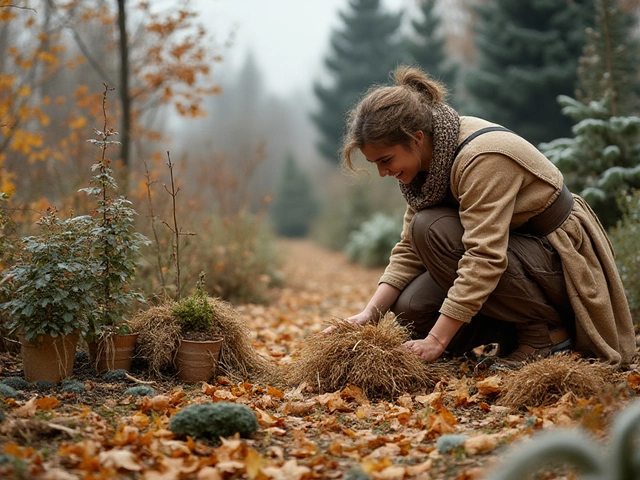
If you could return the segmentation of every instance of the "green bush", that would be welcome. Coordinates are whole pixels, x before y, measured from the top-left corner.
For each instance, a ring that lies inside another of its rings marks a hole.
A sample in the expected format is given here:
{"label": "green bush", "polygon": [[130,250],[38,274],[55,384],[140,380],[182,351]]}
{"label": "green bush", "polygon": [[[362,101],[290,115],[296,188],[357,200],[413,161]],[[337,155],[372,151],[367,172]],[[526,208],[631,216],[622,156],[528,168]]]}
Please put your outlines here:
{"label": "green bush", "polygon": [[616,253],[616,261],[625,289],[630,308],[631,308],[635,323],[640,323],[640,270],[638,266],[640,262],[640,191],[636,191],[631,195],[627,195],[620,201],[623,214],[622,218],[610,232],[610,239]]}
{"label": "green bush", "polygon": [[227,402],[220,402],[216,403],[191,405],[174,414],[169,423],[169,429],[179,437],[205,438],[217,440],[221,437],[228,437],[238,433],[243,437],[248,437],[258,430],[258,423],[254,412],[246,405]]}
{"label": "green bush", "polygon": [[402,229],[402,216],[398,215],[394,216],[388,215],[381,213],[375,213],[371,219],[362,223],[358,229],[350,234],[348,243],[345,247],[345,251],[350,260],[363,266],[369,268],[387,265],[393,246],[400,240],[400,233]]}
{"label": "green bush", "polygon": [[0,396],[2,396],[6,398],[15,398],[17,397],[17,393],[15,389],[5,384],[0,384]]}
{"label": "green bush", "polygon": [[177,302],[173,307],[172,312],[184,332],[204,332],[209,331],[212,325],[213,306],[208,300],[208,295],[204,288],[204,275],[202,272],[195,292]]}
{"label": "green bush", "polygon": [[64,380],[61,385],[62,390],[69,393],[82,393],[86,391],[84,383],[74,380]]}
{"label": "green bush", "polygon": [[124,391],[124,396],[141,396],[156,397],[156,391],[152,387],[146,386],[135,386],[128,389]]}
{"label": "green bush", "polygon": [[7,385],[17,390],[23,390],[29,388],[29,383],[21,377],[14,376],[8,377],[2,380],[0,383]]}

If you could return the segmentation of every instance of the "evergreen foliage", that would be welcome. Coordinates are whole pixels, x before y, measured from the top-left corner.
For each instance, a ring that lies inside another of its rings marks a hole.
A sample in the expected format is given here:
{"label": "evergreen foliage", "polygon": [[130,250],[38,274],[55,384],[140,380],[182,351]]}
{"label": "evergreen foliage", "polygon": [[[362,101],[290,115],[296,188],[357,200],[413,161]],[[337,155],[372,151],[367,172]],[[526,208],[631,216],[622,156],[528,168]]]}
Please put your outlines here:
{"label": "evergreen foliage", "polygon": [[356,102],[358,95],[363,94],[371,84],[387,82],[389,73],[403,58],[403,41],[398,35],[402,13],[388,13],[383,10],[380,0],[349,0],[347,9],[338,13],[343,24],[332,33],[330,53],[324,62],[333,80],[327,87],[318,82],[314,86],[314,91],[320,105],[319,110],[311,117],[322,135],[318,143],[319,152],[332,162],[339,163],[338,154],[346,113]]}
{"label": "evergreen foliage", "polygon": [[560,138],[548,143],[541,144],[540,149],[564,174],[566,183],[572,191],[580,194],[590,205],[606,228],[613,226],[623,215],[617,199],[632,188],[640,188],[640,117],[612,117],[607,106],[608,100],[593,101],[586,105],[570,97],[562,96],[558,100],[563,107],[562,111],[578,122],[573,128],[574,138]]}
{"label": "evergreen foliage", "polygon": [[571,122],[561,114],[555,99],[560,95],[572,95],[575,89],[577,80],[577,61],[585,42],[585,28],[592,23],[591,0],[539,0],[527,1],[497,0],[477,5],[479,23],[475,40],[479,55],[478,65],[465,76],[465,86],[471,97],[472,105],[467,113],[479,116],[508,127],[535,144],[570,134]]}
{"label": "evergreen foliage", "polygon": [[587,42],[579,62],[578,73],[579,83],[575,98],[585,104],[603,99],[603,92],[610,92],[610,112],[612,116],[636,114],[638,107],[638,93],[640,86],[637,74],[640,66],[640,46],[637,39],[637,16],[624,12],[617,0],[595,0],[595,9],[596,13],[594,28],[587,28]]}
{"label": "evergreen foliage", "polygon": [[347,255],[350,260],[368,268],[387,265],[389,259],[391,250],[400,239],[400,235],[402,228],[402,216],[397,215],[393,216],[380,213],[376,213],[367,221],[362,223],[358,229],[352,232],[349,237],[349,241],[345,248]]}
{"label": "evergreen foliage", "polygon": [[142,396],[155,397],[156,393],[155,389],[149,386],[143,385],[139,386],[129,387],[124,393],[124,396]]}
{"label": "evergreen foliage", "polygon": [[285,161],[271,210],[271,216],[277,234],[286,237],[303,237],[307,235],[318,209],[317,203],[313,195],[312,183],[306,172],[299,167],[293,156],[289,154]]}
{"label": "evergreen foliage", "polygon": [[237,433],[246,438],[258,430],[258,421],[252,409],[245,405],[228,402],[218,402],[209,404],[195,404],[184,408],[171,417],[168,428],[179,437],[206,438],[218,441],[220,437],[228,437]]}
{"label": "evergreen foliage", "polygon": [[455,93],[455,86],[458,69],[456,65],[448,61],[445,46],[446,41],[441,30],[441,19],[435,11],[437,0],[421,0],[419,4],[420,17],[411,21],[414,34],[408,41],[407,48],[411,60],[436,79],[444,83],[452,94]]}
{"label": "evergreen foliage", "polygon": [[621,113],[634,111],[633,106],[639,104],[635,92],[640,84],[637,77],[638,61],[638,43],[632,33],[636,23],[631,23],[629,18],[612,0],[597,0],[595,26],[589,32],[583,55],[580,59],[580,88],[577,93],[577,100],[567,96],[559,96],[558,101],[562,107],[562,112],[575,122],[573,129],[574,138],[561,138],[539,145],[542,152],[561,169],[569,187],[585,198],[607,228],[615,225],[623,214],[618,199],[634,188],[640,188],[640,116],[622,116]]}

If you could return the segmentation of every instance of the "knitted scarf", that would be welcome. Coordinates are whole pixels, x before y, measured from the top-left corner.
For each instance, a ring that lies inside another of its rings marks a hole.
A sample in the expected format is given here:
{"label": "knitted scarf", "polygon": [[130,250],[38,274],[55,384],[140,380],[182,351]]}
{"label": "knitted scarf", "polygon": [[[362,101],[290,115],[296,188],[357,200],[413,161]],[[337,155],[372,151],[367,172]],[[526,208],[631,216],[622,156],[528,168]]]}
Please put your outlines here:
{"label": "knitted scarf", "polygon": [[457,112],[446,104],[440,102],[432,106],[433,152],[428,172],[421,172],[408,184],[399,183],[401,191],[407,202],[412,209],[418,211],[439,204],[445,197],[450,187],[450,176],[454,158],[454,154],[457,147],[460,127],[460,120]]}

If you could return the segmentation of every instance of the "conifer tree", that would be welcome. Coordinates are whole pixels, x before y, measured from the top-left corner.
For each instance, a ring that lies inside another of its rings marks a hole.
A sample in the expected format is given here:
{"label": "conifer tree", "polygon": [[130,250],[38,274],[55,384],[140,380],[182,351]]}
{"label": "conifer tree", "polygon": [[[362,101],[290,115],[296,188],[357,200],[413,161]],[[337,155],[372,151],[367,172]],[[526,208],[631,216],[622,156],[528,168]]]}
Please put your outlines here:
{"label": "conifer tree", "polygon": [[596,0],[596,20],[594,28],[589,30],[587,43],[580,61],[580,88],[576,94],[580,100],[561,95],[558,100],[564,113],[576,123],[573,128],[574,138],[562,138],[540,145],[541,150],[561,169],[570,188],[583,196],[594,210],[605,227],[613,227],[623,215],[618,198],[636,188],[640,188],[640,118],[636,116],[622,116],[621,113],[633,111],[632,107],[639,104],[635,92],[638,88],[637,72],[639,67],[638,44],[632,32],[635,27],[628,14],[622,11],[614,0]]}
{"label": "conifer tree", "polygon": [[349,0],[348,9],[339,13],[342,25],[331,34],[331,51],[325,60],[325,64],[332,78],[330,84],[325,86],[318,82],[314,86],[314,91],[319,103],[319,110],[312,115],[312,119],[319,130],[321,136],[317,145],[320,153],[329,160],[338,163],[338,152],[346,113],[356,102],[358,95],[363,94],[372,83],[387,83],[389,74],[402,59],[402,42],[398,35],[398,31],[401,21],[401,13],[388,13],[383,10],[380,0]]}
{"label": "conifer tree", "polygon": [[421,0],[419,6],[420,17],[411,21],[414,35],[408,40],[407,47],[410,59],[436,79],[444,83],[448,88],[451,94],[455,94],[455,86],[458,66],[448,61],[445,48],[446,41],[441,31],[441,19],[435,11],[437,0]]}
{"label": "conifer tree", "polygon": [[277,234],[287,237],[303,237],[307,235],[311,224],[317,212],[317,204],[312,192],[312,186],[309,176],[298,165],[292,154],[288,154],[283,167],[282,173],[271,209],[271,217]]}
{"label": "conifer tree", "polygon": [[577,75],[577,61],[585,42],[585,29],[592,21],[591,0],[534,0],[528,1],[496,0],[476,6],[479,17],[479,26],[476,33],[476,45],[479,52],[478,66],[465,76],[465,85],[473,104],[466,113],[477,115],[510,128],[535,144],[570,134],[571,121],[562,115],[556,100],[559,95],[572,95],[576,87]]}

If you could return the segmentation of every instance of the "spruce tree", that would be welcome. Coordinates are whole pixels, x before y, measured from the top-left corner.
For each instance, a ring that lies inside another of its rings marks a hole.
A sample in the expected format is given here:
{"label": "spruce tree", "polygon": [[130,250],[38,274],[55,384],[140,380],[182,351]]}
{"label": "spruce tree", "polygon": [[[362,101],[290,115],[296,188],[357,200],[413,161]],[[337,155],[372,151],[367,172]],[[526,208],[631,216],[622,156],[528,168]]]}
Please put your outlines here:
{"label": "spruce tree", "polygon": [[300,168],[292,155],[288,154],[284,164],[280,180],[276,192],[271,211],[271,216],[276,234],[287,237],[303,237],[307,235],[311,224],[317,212],[317,204],[312,192],[312,185],[308,174]]}
{"label": "spruce tree", "polygon": [[420,17],[411,21],[414,35],[408,40],[407,49],[411,60],[436,79],[444,83],[452,94],[455,94],[455,86],[458,67],[447,59],[445,47],[446,42],[441,30],[441,19],[435,11],[437,0],[421,0],[419,6]]}
{"label": "spruce tree", "polygon": [[594,28],[589,30],[587,43],[580,61],[580,88],[576,94],[582,101],[564,95],[558,99],[564,113],[575,122],[573,138],[560,138],[539,146],[543,153],[561,169],[570,188],[583,196],[594,210],[605,227],[613,227],[621,218],[623,213],[618,199],[636,188],[640,188],[640,118],[636,116],[622,116],[619,112],[628,112],[630,107],[638,104],[636,93],[638,86],[638,42],[632,34],[635,26],[613,0],[596,0],[596,20]]}
{"label": "spruce tree", "polygon": [[473,104],[466,113],[477,115],[510,128],[535,144],[569,134],[571,130],[571,121],[562,115],[556,100],[559,95],[572,95],[576,87],[577,75],[577,61],[585,42],[585,28],[592,23],[591,0],[532,0],[528,1],[497,0],[476,6],[479,17],[479,26],[476,33],[476,45],[479,52],[478,66],[466,75],[465,85]]}
{"label": "spruce tree", "polygon": [[312,115],[312,119],[319,130],[321,136],[317,145],[320,153],[329,160],[339,163],[338,153],[347,111],[355,104],[358,96],[366,91],[368,87],[375,83],[387,83],[390,73],[402,59],[402,42],[398,35],[402,13],[387,13],[382,9],[380,0],[349,0],[348,9],[339,13],[342,25],[331,34],[331,51],[325,60],[325,64],[332,78],[330,85],[314,84],[314,91],[319,103],[319,110]]}

